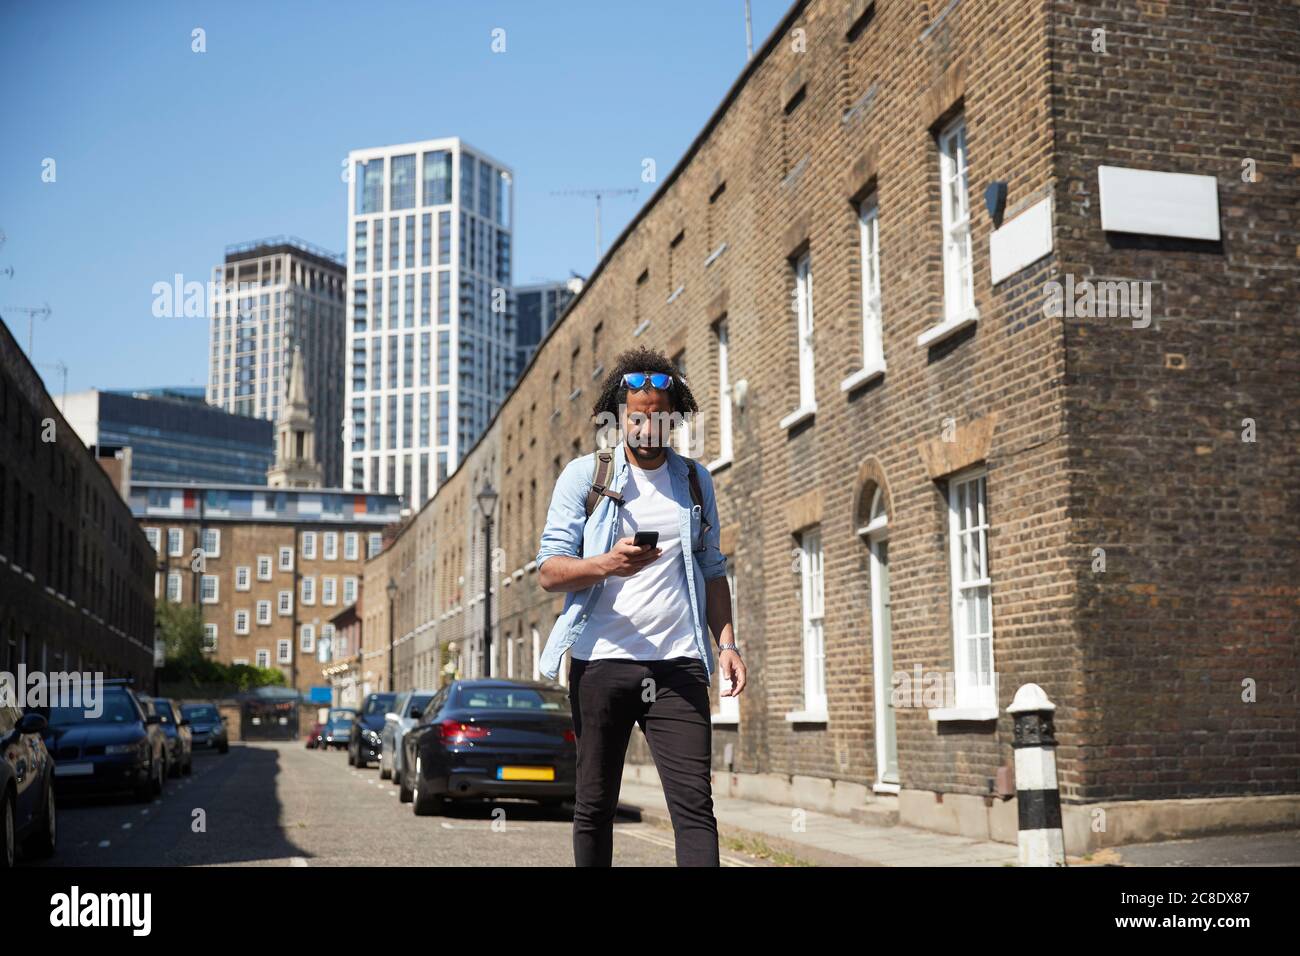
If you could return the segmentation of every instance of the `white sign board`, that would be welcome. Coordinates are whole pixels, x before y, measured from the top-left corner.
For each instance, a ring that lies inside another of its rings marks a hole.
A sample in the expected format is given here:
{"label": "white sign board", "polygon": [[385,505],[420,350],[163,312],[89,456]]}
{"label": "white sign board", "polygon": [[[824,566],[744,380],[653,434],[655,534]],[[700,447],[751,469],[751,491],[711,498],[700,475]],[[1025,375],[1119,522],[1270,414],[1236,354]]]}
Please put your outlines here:
{"label": "white sign board", "polygon": [[1219,210],[1216,177],[1099,165],[1098,170],[1102,229],[1109,231],[1205,240],[1220,240]]}
{"label": "white sign board", "polygon": [[1051,253],[1053,246],[1051,201],[1049,197],[1028,208],[989,235],[989,257],[992,283],[996,284],[1028,265]]}

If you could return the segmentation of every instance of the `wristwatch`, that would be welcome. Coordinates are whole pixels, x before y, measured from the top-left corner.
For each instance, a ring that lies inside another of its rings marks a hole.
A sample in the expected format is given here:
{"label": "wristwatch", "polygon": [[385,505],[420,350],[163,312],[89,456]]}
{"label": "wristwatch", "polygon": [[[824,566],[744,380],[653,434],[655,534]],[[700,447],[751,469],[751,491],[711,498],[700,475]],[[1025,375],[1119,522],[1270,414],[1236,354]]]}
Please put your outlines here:
{"label": "wristwatch", "polygon": [[733,650],[739,655],[739,649],[737,643],[731,642],[733,643],[718,644],[718,651]]}

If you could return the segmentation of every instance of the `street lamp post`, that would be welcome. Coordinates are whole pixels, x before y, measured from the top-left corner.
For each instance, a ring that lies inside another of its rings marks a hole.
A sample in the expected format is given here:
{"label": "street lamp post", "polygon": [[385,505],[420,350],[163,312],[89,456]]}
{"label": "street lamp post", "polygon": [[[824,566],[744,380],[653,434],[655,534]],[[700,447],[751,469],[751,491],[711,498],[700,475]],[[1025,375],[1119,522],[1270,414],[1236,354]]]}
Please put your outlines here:
{"label": "street lamp post", "polygon": [[477,495],[477,500],[484,518],[485,551],[484,589],[484,632],[485,676],[492,677],[492,646],[491,611],[492,555],[491,539],[493,514],[498,494],[488,482]]}
{"label": "street lamp post", "polygon": [[394,688],[394,663],[395,649],[394,645],[395,623],[394,608],[398,587],[394,579],[390,577],[386,590],[389,602],[389,639],[388,662],[388,682],[387,691],[392,692]]}

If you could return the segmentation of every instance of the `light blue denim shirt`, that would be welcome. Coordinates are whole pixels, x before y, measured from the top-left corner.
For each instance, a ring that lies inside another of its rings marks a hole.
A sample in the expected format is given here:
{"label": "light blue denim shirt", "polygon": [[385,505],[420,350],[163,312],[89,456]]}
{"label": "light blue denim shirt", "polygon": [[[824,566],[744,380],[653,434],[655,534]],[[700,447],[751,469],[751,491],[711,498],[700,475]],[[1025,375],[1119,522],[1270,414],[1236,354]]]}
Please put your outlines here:
{"label": "light blue denim shirt", "polygon": [[[715,667],[708,632],[705,582],[726,575],[726,558],[719,549],[719,524],[712,476],[697,463],[703,507],[694,505],[690,493],[687,461],[669,446],[666,450],[674,497],[678,504],[681,541],[692,544],[681,549],[692,610],[696,645],[710,681]],[[619,504],[602,494],[589,520],[585,513],[586,499],[594,476],[595,456],[593,452],[569,461],[557,480],[536,560],[537,570],[551,556],[591,557],[611,551],[616,541]],[[584,631],[589,615],[604,588],[604,580],[582,590],[567,593],[563,609],[552,629],[540,661],[540,670],[548,677],[556,680],[564,653]],[[611,491],[621,492],[626,482],[629,468],[622,440],[614,448]],[[710,527],[701,543],[702,518]],[[693,550],[703,544],[703,551]]]}

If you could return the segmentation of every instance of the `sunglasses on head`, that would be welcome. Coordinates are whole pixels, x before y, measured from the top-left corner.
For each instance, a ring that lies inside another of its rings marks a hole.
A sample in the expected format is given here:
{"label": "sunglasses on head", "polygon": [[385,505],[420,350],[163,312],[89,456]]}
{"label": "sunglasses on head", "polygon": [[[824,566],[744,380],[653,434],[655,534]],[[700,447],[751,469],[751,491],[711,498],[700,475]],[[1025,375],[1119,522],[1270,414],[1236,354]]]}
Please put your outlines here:
{"label": "sunglasses on head", "polygon": [[672,376],[666,373],[656,372],[652,373],[642,372],[628,372],[623,375],[622,380],[623,384],[633,391],[639,391],[649,386],[662,391],[668,389],[672,381]]}

